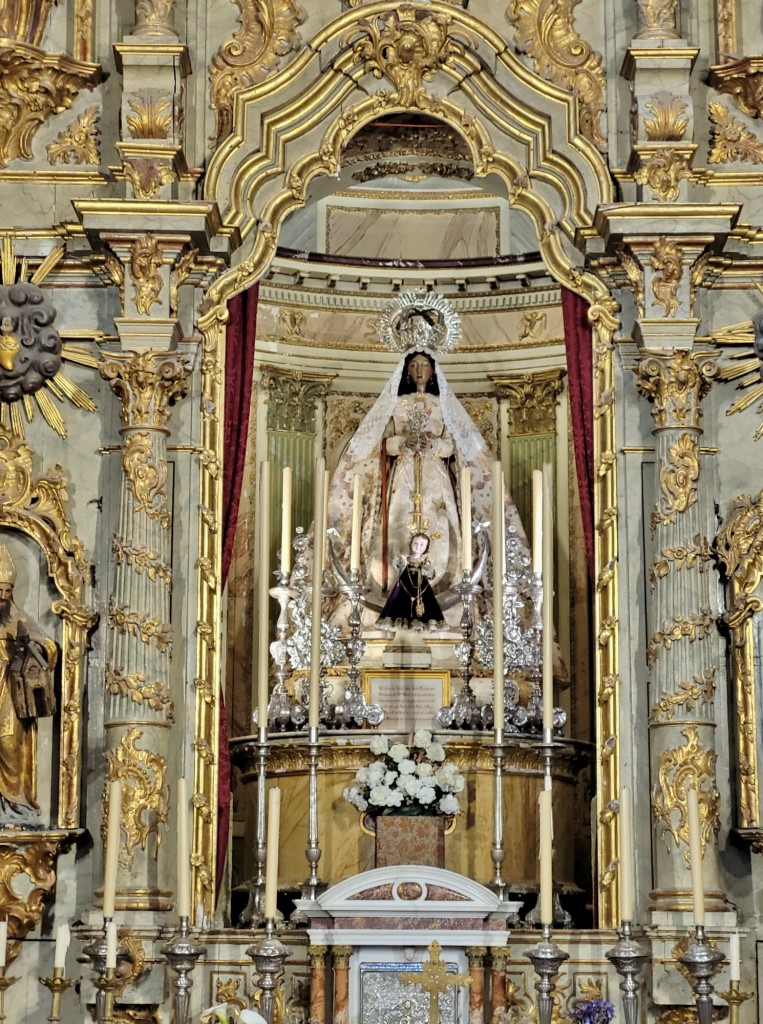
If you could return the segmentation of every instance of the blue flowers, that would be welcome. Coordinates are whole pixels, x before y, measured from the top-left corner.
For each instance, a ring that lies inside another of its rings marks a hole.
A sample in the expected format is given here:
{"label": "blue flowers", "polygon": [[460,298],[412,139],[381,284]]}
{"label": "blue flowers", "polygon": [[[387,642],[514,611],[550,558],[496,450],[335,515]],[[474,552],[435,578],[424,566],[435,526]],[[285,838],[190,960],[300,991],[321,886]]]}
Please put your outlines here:
{"label": "blue flowers", "polygon": [[606,999],[595,999],[576,1003],[569,1015],[570,1020],[575,1024],[608,1024],[614,1018],[614,1005]]}

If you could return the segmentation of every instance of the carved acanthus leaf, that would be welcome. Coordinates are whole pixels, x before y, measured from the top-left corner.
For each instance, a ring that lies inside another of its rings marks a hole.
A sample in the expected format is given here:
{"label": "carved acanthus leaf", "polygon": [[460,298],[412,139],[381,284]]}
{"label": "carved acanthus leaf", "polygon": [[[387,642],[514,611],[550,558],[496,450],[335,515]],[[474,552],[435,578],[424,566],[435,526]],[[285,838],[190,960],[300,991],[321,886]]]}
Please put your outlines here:
{"label": "carved acanthus leaf", "polygon": [[653,118],[644,118],[644,127],[647,139],[651,141],[678,141],[685,135],[689,122],[688,118],[682,116],[688,108],[688,101],[672,93],[665,91],[658,91],[650,100],[645,103],[645,108],[652,112]]}
{"label": "carved acanthus leaf", "polygon": [[756,164],[763,162],[763,141],[720,103],[712,103],[708,106],[711,125],[711,138],[712,144],[708,159],[708,163],[749,162]]}
{"label": "carved acanthus leaf", "polygon": [[651,261],[652,268],[657,272],[652,281],[652,290],[655,297],[652,306],[663,306],[665,316],[674,316],[680,307],[680,301],[677,294],[683,271],[681,259],[681,250],[677,243],[669,239],[665,236],[661,236],[655,244]]}
{"label": "carved acanthus leaf", "polygon": [[173,100],[171,96],[154,89],[147,89],[135,93],[128,97],[127,102],[133,114],[127,115],[126,120],[132,139],[169,139],[173,124]]}
{"label": "carved acanthus leaf", "polygon": [[536,71],[545,79],[575,94],[579,101],[580,131],[603,152],[608,148],[601,126],[601,118],[606,108],[605,97],[606,78],[601,57],[576,31],[573,9],[581,0],[511,0],[506,13],[509,22],[516,27],[515,44],[520,51],[532,57]]}
{"label": "carved acanthus leaf", "polygon": [[679,197],[679,182],[692,177],[689,165],[689,159],[686,153],[670,148],[654,150],[650,153],[647,161],[635,172],[634,177],[637,183],[648,186],[651,190],[652,198],[664,202],[673,202]]}
{"label": "carved acanthus leaf", "polygon": [[51,165],[58,163],[65,164],[98,164],[100,160],[100,132],[98,124],[100,110],[99,106],[90,106],[66,128],[59,133],[54,141],[45,148]]}
{"label": "carved acanthus leaf", "polygon": [[278,65],[280,58],[296,50],[302,44],[297,28],[305,19],[304,10],[293,0],[236,0],[241,12],[239,19],[240,27],[231,39],[225,42],[213,59],[210,68],[210,101],[215,113],[215,136],[210,140],[214,146],[231,131],[232,126],[233,102],[237,93],[265,79]]}

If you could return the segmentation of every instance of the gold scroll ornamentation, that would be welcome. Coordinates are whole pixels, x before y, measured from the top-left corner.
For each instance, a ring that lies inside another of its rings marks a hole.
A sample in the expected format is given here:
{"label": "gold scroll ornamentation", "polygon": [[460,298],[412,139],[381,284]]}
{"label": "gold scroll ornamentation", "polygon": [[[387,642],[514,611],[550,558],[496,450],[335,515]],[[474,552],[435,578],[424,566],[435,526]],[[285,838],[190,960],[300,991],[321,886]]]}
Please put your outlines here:
{"label": "gold scroll ornamentation", "polygon": [[248,1003],[243,994],[239,995],[239,990],[244,979],[242,976],[234,976],[218,975],[215,979],[215,1003],[226,1003],[236,1007],[242,1010],[248,1007]]}
{"label": "gold scroll ornamentation", "polygon": [[711,147],[708,157],[708,163],[749,162],[756,164],[763,162],[763,141],[720,103],[710,103],[709,108]]}
{"label": "gold scroll ornamentation", "polygon": [[763,113],[763,56],[745,56],[710,68],[709,82],[718,92],[730,95],[745,115],[757,120]]}
{"label": "gold scroll ornamentation", "polygon": [[677,710],[684,707],[686,711],[693,711],[699,702],[712,703],[716,688],[716,666],[713,665],[697,674],[690,680],[683,681],[678,686],[676,692],[663,694],[657,703],[652,707],[650,716],[653,721],[672,720]]}
{"label": "gold scroll ornamentation", "polygon": [[[176,174],[172,158],[164,159],[145,157],[123,157],[123,171],[125,180],[129,182],[133,189],[137,199],[152,199],[162,186],[175,180]],[[156,275],[152,276],[151,293],[156,295],[151,299],[148,292],[142,293],[141,303],[147,307],[144,311],[136,300],[136,304],[141,312],[147,312],[150,305],[159,301],[158,296],[161,289],[161,279]]]}
{"label": "gold scroll ornamentation", "polygon": [[639,33],[635,38],[676,38],[678,34],[676,27],[676,14],[677,0],[637,0],[637,5],[640,9],[645,26],[644,30]]}
{"label": "gold scroll ornamentation", "polygon": [[[6,37],[0,44],[0,108],[4,113],[0,125],[0,169],[17,158],[33,159],[32,143],[37,130],[52,115],[69,109],[82,88],[91,88],[100,81],[101,73],[99,66],[80,62],[60,54],[51,54],[22,42],[10,45],[3,27],[6,15],[11,15],[17,4],[5,2],[0,8],[0,38]],[[32,10],[41,5],[27,3],[20,5]]]}
{"label": "gold scroll ornamentation", "polygon": [[681,250],[677,243],[664,236],[660,236],[654,246],[651,262],[652,268],[657,272],[652,281],[652,290],[655,297],[652,306],[663,306],[665,316],[674,316],[680,307],[680,300],[676,296],[683,272],[681,257]]}
{"label": "gold scroll ornamentation", "polygon": [[117,565],[125,564],[133,566],[136,572],[141,575],[145,573],[152,581],[162,580],[168,587],[172,584],[172,571],[170,565],[162,559],[157,551],[148,549],[143,545],[136,544],[132,542],[122,543],[118,538],[114,537],[112,543],[112,552]]}
{"label": "gold scroll ornamentation", "polygon": [[605,93],[606,78],[602,63],[602,57],[577,33],[573,11],[579,0],[511,0],[506,13],[507,19],[516,29],[515,44],[519,50],[531,56],[536,72],[543,78],[576,95],[579,102],[580,129],[583,135],[594,143],[602,152],[606,151],[606,140],[601,127],[601,117],[606,108]]}
{"label": "gold scroll ornamentation", "polygon": [[383,91],[378,94],[377,106],[382,107],[390,106],[416,107],[423,110],[435,110],[439,102],[426,90],[425,82],[429,82],[440,68],[451,65],[453,58],[464,55],[463,42],[476,43],[468,33],[453,28],[453,18],[448,14],[423,12],[408,4],[402,4],[391,12],[361,20],[346,38],[346,42],[362,33],[363,37],[355,43],[353,52],[356,59],[363,62],[365,71],[379,78],[385,78],[393,84],[392,92]]}
{"label": "gold scroll ornamentation", "polygon": [[132,281],[135,288],[135,306],[140,314],[149,315],[152,306],[160,302],[159,296],[163,285],[159,270],[162,264],[162,254],[161,247],[156,237],[151,235],[145,235],[135,240],[131,248],[129,267]]}
{"label": "gold scroll ornamentation", "polygon": [[[23,940],[39,923],[46,903],[51,900],[56,881],[55,864],[57,844],[46,839],[28,844],[4,841],[0,843],[0,916],[8,920],[8,940]],[[9,941],[9,961],[15,958],[20,949],[19,941]]]}
{"label": "gold scroll ornamentation", "polygon": [[491,376],[498,396],[509,401],[509,431],[511,436],[547,433],[556,433],[556,411],[565,371],[556,369],[514,376]]}
{"label": "gold scroll ornamentation", "polygon": [[700,428],[702,415],[700,403],[708,392],[718,371],[716,357],[707,353],[693,354],[686,350],[677,350],[669,357],[646,356],[639,365],[636,386],[641,394],[652,401],[654,422],[657,427]]}
{"label": "gold scroll ornamentation", "polygon": [[724,61],[737,51],[736,36],[736,6],[737,0],[716,0],[716,19],[718,42],[718,55],[720,60]]}
{"label": "gold scroll ornamentation", "polygon": [[100,132],[99,125],[100,107],[91,105],[66,128],[59,133],[54,141],[47,145],[46,150],[49,164],[100,164]]}
{"label": "gold scroll ornamentation", "polygon": [[147,612],[130,612],[126,606],[117,606],[110,597],[108,612],[108,627],[121,633],[137,637],[145,644],[153,643],[160,652],[172,651],[172,626],[168,623],[161,623],[158,619],[150,617]]}
{"label": "gold scroll ornamentation", "polygon": [[169,529],[171,519],[165,487],[168,474],[167,464],[164,460],[154,461],[152,438],[148,431],[134,431],[125,440],[122,455],[122,465],[128,489],[132,491],[136,502],[135,511],[143,512],[152,519],[157,520],[164,529]]}
{"label": "gold scroll ornamentation", "polygon": [[173,126],[173,97],[154,89],[136,91],[126,99],[132,113],[125,118],[132,139],[169,139]]}
{"label": "gold scroll ornamentation", "polygon": [[664,750],[660,756],[658,766],[658,782],[653,786],[651,804],[653,818],[664,823],[661,834],[669,850],[671,836],[677,846],[685,843],[684,858],[688,865],[690,859],[686,791],[692,786],[696,787],[700,806],[701,842],[703,853],[713,834],[720,831],[720,795],[716,787],[715,772],[717,753],[714,749],[700,747],[697,726],[691,725],[680,731],[687,743],[675,748]]}
{"label": "gold scroll ornamentation", "polygon": [[647,664],[650,668],[654,664],[662,649],[669,650],[674,642],[683,639],[688,639],[690,643],[703,639],[711,633],[715,621],[711,611],[707,608],[696,612],[692,612],[687,616],[677,615],[663,621],[661,628],[654,633],[647,648],[646,658]]}
{"label": "gold scroll ornamentation", "polygon": [[189,246],[177,261],[170,275],[170,316],[177,316],[179,301],[179,290],[185,282],[193,269],[199,249]]}
{"label": "gold scroll ornamentation", "polygon": [[650,572],[650,582],[653,589],[657,581],[668,575],[673,567],[677,572],[684,568],[693,568],[700,562],[700,571],[702,571],[704,564],[710,561],[711,557],[710,545],[708,539],[700,534],[696,534],[692,541],[683,545],[669,546],[663,549],[652,564]]}
{"label": "gold scroll ornamentation", "polygon": [[271,430],[285,430],[302,433],[316,433],[316,401],[323,399],[337,374],[313,374],[300,371],[289,371],[278,367],[262,366],[262,386],[268,392],[267,415],[267,427]]}
{"label": "gold scroll ornamentation", "polygon": [[689,167],[689,160],[686,153],[669,148],[650,151],[648,160],[634,172],[634,178],[637,183],[648,186],[651,190],[652,198],[664,202],[673,202],[678,198],[680,181],[691,178],[692,173]]}
{"label": "gold scroll ornamentation", "polygon": [[631,289],[635,306],[640,316],[644,316],[644,273],[637,259],[626,250],[622,249],[617,252],[617,259],[625,274]]}
{"label": "gold scroll ornamentation", "polygon": [[128,697],[135,704],[148,707],[152,710],[162,712],[165,718],[170,721],[174,721],[174,705],[167,687],[159,681],[148,683],[146,673],[132,673],[125,675],[120,668],[116,668],[107,663],[105,673],[105,688],[110,694]]}
{"label": "gold scroll ornamentation", "polygon": [[133,32],[137,35],[155,35],[160,36],[175,35],[173,24],[173,11],[175,0],[136,0],[135,6],[136,24]]}
{"label": "gold scroll ornamentation", "polygon": [[666,458],[660,465],[659,471],[660,493],[658,503],[651,515],[650,524],[653,531],[657,526],[674,523],[678,515],[694,505],[698,499],[698,485],[700,472],[698,443],[696,434],[683,433],[669,447]]}
{"label": "gold scroll ornamentation", "polygon": [[305,20],[305,13],[294,0],[235,0],[241,12],[239,19],[240,27],[233,37],[224,43],[212,60],[210,71],[210,102],[215,114],[215,134],[211,141],[214,146],[232,130],[233,100],[237,93],[262,81],[277,67],[281,58],[298,49],[302,41],[297,28]]}
{"label": "gold scroll ornamentation", "polygon": [[156,836],[153,854],[155,860],[162,840],[161,825],[167,821],[169,805],[169,795],[165,780],[167,765],[163,756],[136,746],[144,732],[136,727],[130,727],[118,747],[105,753],[108,766],[103,799],[103,823],[101,827],[101,836],[105,844],[109,782],[119,779],[122,789],[122,807],[121,824],[125,839],[120,845],[119,858],[120,864],[128,870],[132,867],[136,846],[146,851],[150,835]]}
{"label": "gold scroll ornamentation", "polygon": [[665,91],[659,91],[643,105],[654,115],[650,118],[644,118],[644,130],[649,141],[677,141],[683,138],[686,132],[689,122],[688,118],[683,116],[688,107],[688,101],[672,93]]}
{"label": "gold scroll ornamentation", "polygon": [[183,360],[157,352],[139,352],[120,357],[112,356],[101,365],[100,372],[121,402],[121,421],[123,427],[144,426],[149,429],[160,429],[164,427],[171,413],[172,405],[188,393],[188,368]]}

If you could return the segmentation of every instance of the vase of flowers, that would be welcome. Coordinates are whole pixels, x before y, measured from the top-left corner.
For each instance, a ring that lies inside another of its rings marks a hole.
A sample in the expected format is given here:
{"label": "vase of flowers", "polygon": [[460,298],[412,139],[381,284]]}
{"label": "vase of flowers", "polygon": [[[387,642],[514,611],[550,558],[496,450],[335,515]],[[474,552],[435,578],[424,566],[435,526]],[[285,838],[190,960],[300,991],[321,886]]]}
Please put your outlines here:
{"label": "vase of flowers", "polygon": [[358,770],[352,785],[344,790],[344,798],[360,811],[376,836],[376,867],[394,864],[426,864],[442,867],[444,862],[444,837],[446,828],[460,811],[459,794],[465,789],[465,780],[455,763],[447,761],[444,747],[426,730],[416,730],[410,743],[390,743],[389,738],[383,735],[373,737],[370,743],[371,752],[377,759]]}
{"label": "vase of flowers", "polygon": [[606,999],[594,999],[577,1002],[569,1014],[570,1020],[575,1024],[610,1024],[614,1016],[614,1005]]}

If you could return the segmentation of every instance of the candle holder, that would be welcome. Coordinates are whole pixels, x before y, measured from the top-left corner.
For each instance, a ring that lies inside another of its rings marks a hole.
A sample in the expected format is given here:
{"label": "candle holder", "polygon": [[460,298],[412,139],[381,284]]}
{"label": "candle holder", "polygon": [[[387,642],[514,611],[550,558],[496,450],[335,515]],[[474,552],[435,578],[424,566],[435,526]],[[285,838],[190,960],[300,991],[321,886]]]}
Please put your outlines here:
{"label": "candle holder", "polygon": [[189,919],[186,915],[179,918],[179,929],[160,950],[176,975],[173,981],[173,1024],[187,1024],[190,1005],[190,993],[192,986],[192,981],[189,976],[194,969],[199,958],[206,953],[206,947],[195,943],[190,935]]}
{"label": "candle holder", "polygon": [[365,722],[374,727],[380,725],[384,718],[384,712],[380,706],[374,704],[368,705],[358,682],[360,674],[359,664],[366,650],[366,644],[360,636],[361,628],[360,605],[364,595],[368,593],[368,589],[360,582],[360,569],[352,569],[348,581],[339,586],[339,590],[349,598],[350,610],[348,621],[350,636],[344,645],[348,664],[348,684],[346,688],[344,702],[334,706],[333,711],[335,725],[349,727],[362,727]]}
{"label": "candle holder", "polygon": [[264,868],[266,856],[266,797],[267,761],[269,753],[268,732],[266,726],[259,726],[257,733],[257,738],[254,745],[257,763],[257,795],[255,841],[255,853],[256,873],[254,879],[248,883],[249,891],[248,902],[240,918],[241,925],[258,928],[264,920],[263,913],[264,887]]}
{"label": "candle holder", "polygon": [[309,793],[308,798],[308,837],[306,849],[306,857],[309,867],[309,876],[302,890],[303,898],[314,900],[319,890],[320,883],[318,877],[317,868],[321,855],[319,842],[318,821],[317,770],[319,758],[319,727],[311,727],[308,732]]}
{"label": "candle holder", "polygon": [[0,1021],[5,1021],[6,1019],[4,1004],[4,999],[6,990],[19,980],[17,977],[7,977],[6,972],[7,968],[3,965],[0,969]]}
{"label": "candle holder", "polygon": [[471,728],[478,727],[483,721],[483,710],[478,704],[471,684],[473,659],[475,650],[474,635],[474,618],[473,607],[476,597],[482,589],[478,582],[479,573],[464,570],[462,581],[453,588],[458,593],[463,606],[460,624],[462,639],[455,647],[454,651],[462,666],[461,675],[463,682],[460,691],[454,698],[450,705],[442,707],[436,716],[441,727]]}
{"label": "candle holder", "polygon": [[699,1024],[712,1024],[713,1005],[712,996],[714,990],[711,981],[724,957],[721,952],[711,947],[705,936],[704,925],[695,925],[695,940],[686,951],[678,956],[678,960],[686,967],[692,978]]}
{"label": "candle holder", "polygon": [[505,856],[503,821],[503,764],[506,752],[503,740],[503,732],[496,730],[495,741],[492,747],[494,762],[494,823],[493,844],[491,848],[491,857],[494,867],[494,875],[491,883],[491,887],[503,903],[505,896],[506,885],[502,873],[502,867]]}
{"label": "candle holder", "polygon": [[270,652],[276,666],[274,674],[276,679],[268,706],[268,723],[275,727],[285,727],[290,721],[292,710],[292,703],[287,690],[286,681],[289,675],[288,663],[289,659],[287,636],[289,624],[289,605],[297,595],[297,590],[290,585],[291,574],[280,570],[278,585],[270,589],[269,594],[276,599],[279,605],[279,614],[276,625],[276,639],[270,646]]}
{"label": "candle holder", "polygon": [[259,1010],[268,1024],[273,1024],[276,1004],[276,992],[283,970],[284,961],[291,955],[290,950],[274,935],[273,920],[268,918],[265,934],[261,941],[247,949],[246,953],[252,960],[259,979],[258,987],[261,991]]}
{"label": "candle holder", "polygon": [[729,1006],[729,1013],[728,1024],[738,1024],[739,1018],[739,1009],[742,1003],[753,997],[754,993],[740,991],[740,981],[729,981],[729,990],[723,991],[719,991],[718,994]]}
{"label": "candle holder", "polygon": [[[108,950],[106,936],[106,932],[110,919],[104,919],[104,927],[102,933],[83,949],[83,954],[91,963],[97,973],[91,977],[96,991],[96,1016],[97,1024],[109,1024],[113,1018],[113,1005],[115,993],[124,986],[125,980],[118,976],[116,969],[106,967],[107,954]],[[125,945],[118,943],[117,948],[117,965],[130,960],[129,951]]]}
{"label": "candle holder", "polygon": [[639,976],[644,966],[649,960],[649,952],[632,937],[632,922],[623,920],[621,929],[618,933],[619,940],[616,946],[605,952],[605,956],[613,965],[618,973],[623,979],[619,986],[621,991],[626,1024],[638,1024],[639,1016],[638,1010],[640,982]]}
{"label": "candle holder", "polygon": [[54,968],[53,977],[40,977],[39,982],[51,992],[51,1010],[47,1020],[53,1022],[61,1021],[60,1013],[62,994],[73,984],[72,980],[64,977],[64,968],[59,967]]}
{"label": "candle holder", "polygon": [[562,963],[569,958],[569,954],[551,941],[551,926],[543,924],[543,937],[538,945],[529,950],[525,951],[524,955],[532,964],[538,979],[535,984],[537,994],[537,1001],[539,1024],[550,1024],[553,1008],[555,985],[552,979],[558,973]]}

